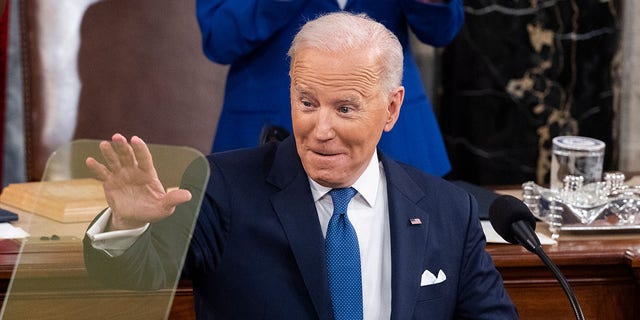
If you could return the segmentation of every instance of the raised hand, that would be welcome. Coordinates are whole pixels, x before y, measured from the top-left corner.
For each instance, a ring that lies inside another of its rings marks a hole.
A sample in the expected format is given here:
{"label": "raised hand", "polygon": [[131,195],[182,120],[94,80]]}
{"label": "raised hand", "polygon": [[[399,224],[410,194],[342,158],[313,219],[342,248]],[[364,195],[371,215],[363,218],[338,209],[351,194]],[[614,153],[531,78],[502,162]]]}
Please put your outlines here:
{"label": "raised hand", "polygon": [[176,206],[191,199],[191,193],[183,188],[167,192],[158,178],[149,149],[143,140],[134,135],[128,143],[126,138],[120,134],[114,134],[111,141],[102,141],[99,146],[106,163],[102,164],[92,157],[86,158],[86,165],[96,176],[98,180],[102,181],[107,202],[112,211],[110,230],[130,229],[140,227],[149,222],[154,222],[162,219],[172,214]]}

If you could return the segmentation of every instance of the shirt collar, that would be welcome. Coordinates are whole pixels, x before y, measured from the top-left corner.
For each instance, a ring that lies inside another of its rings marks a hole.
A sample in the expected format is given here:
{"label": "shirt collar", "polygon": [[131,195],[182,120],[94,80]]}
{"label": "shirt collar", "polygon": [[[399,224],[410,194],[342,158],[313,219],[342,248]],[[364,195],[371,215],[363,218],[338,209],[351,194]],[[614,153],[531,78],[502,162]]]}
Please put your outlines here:
{"label": "shirt collar", "polygon": [[[380,166],[377,155],[377,150],[375,150],[371,159],[367,167],[360,177],[356,181],[352,186],[362,196],[369,206],[373,206],[377,197],[378,185],[380,183]],[[314,201],[317,201],[323,197],[332,189],[321,185],[310,178],[308,178],[310,185]]]}

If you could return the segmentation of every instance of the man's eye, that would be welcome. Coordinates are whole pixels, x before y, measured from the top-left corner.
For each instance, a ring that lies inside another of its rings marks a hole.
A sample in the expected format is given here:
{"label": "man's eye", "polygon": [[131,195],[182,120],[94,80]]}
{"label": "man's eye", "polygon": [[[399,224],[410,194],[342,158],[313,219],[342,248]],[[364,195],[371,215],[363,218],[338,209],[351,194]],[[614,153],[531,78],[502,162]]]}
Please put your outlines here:
{"label": "man's eye", "polygon": [[346,106],[343,106],[339,107],[339,112],[342,113],[349,113],[351,109],[350,107]]}
{"label": "man's eye", "polygon": [[312,105],[312,103],[308,101],[302,101],[302,105],[306,107],[311,107]]}

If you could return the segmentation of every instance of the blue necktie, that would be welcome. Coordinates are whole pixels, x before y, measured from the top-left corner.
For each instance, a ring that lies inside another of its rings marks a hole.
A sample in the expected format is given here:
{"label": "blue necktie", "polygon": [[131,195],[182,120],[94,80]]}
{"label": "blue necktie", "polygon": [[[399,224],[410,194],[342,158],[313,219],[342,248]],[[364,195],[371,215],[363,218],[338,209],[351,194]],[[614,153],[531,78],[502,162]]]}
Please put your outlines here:
{"label": "blue necktie", "polygon": [[356,319],[361,320],[363,316],[361,270],[360,254],[357,235],[347,216],[347,207],[352,197],[356,194],[356,190],[352,188],[342,188],[329,191],[334,203],[334,211],[329,223],[325,242],[327,261],[329,290],[334,310],[334,316],[336,320],[349,320]]}

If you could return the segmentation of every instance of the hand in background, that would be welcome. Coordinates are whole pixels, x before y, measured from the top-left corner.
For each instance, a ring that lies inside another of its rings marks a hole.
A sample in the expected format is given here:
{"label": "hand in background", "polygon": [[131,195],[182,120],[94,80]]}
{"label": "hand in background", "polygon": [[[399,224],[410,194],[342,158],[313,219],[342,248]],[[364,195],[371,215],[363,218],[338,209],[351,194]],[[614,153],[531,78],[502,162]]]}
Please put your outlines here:
{"label": "hand in background", "polygon": [[137,136],[133,136],[129,142],[120,134],[114,134],[111,141],[102,141],[99,146],[106,163],[102,164],[92,157],[86,158],[86,165],[96,176],[98,180],[102,181],[107,202],[112,211],[111,222],[108,230],[132,229],[143,226],[147,223],[160,220],[172,214],[176,206],[191,199],[191,195],[189,191],[182,189],[174,190],[167,192],[160,181],[153,163],[150,151],[144,141]]}

